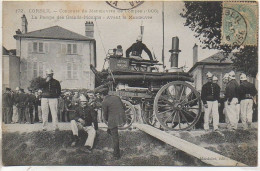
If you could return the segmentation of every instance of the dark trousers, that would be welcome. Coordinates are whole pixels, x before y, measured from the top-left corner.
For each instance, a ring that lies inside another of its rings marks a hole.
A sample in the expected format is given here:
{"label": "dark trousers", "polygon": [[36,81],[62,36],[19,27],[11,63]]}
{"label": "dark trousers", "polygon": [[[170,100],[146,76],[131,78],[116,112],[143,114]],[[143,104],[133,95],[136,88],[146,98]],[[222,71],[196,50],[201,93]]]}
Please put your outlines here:
{"label": "dark trousers", "polygon": [[111,136],[112,138],[113,147],[114,151],[113,154],[114,157],[120,157],[119,141],[118,127],[114,127],[116,128],[109,129],[108,132]]}
{"label": "dark trousers", "polygon": [[18,107],[18,121],[19,123],[23,123],[25,118],[25,108],[23,107]]}
{"label": "dark trousers", "polygon": [[2,110],[3,114],[3,122],[6,124],[10,124],[12,121],[12,107],[3,107],[3,112]]}
{"label": "dark trousers", "polygon": [[64,122],[65,120],[65,119],[64,112],[65,114],[64,110],[62,110],[58,109],[58,121],[60,122]]}
{"label": "dark trousers", "polygon": [[33,106],[27,106],[26,109],[25,114],[26,122],[33,123]]}

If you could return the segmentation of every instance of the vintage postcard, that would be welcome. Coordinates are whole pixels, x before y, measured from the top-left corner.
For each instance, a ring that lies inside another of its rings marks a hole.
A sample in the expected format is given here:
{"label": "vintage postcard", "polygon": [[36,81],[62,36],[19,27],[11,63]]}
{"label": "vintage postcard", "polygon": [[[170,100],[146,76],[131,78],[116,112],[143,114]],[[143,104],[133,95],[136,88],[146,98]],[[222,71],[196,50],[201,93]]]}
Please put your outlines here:
{"label": "vintage postcard", "polygon": [[207,166],[258,167],[258,29],[258,2],[254,1],[88,1],[3,1],[2,6],[2,120],[1,124],[2,164],[5,168],[9,166]]}

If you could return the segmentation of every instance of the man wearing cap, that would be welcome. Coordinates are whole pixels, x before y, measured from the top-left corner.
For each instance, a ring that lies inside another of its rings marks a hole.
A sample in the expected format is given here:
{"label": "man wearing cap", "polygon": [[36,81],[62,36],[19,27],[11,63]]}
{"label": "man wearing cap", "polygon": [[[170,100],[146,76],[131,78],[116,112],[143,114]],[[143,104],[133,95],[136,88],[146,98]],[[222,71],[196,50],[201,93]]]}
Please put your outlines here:
{"label": "man wearing cap", "polygon": [[251,127],[253,112],[253,98],[257,93],[257,91],[255,87],[251,82],[250,84],[247,80],[247,76],[245,74],[241,74],[240,79],[239,93],[239,97],[241,112],[241,120],[243,127],[243,129],[246,129]]}
{"label": "man wearing cap", "polygon": [[204,119],[204,128],[207,132],[209,129],[209,116],[212,115],[213,119],[213,127],[214,131],[217,131],[218,129],[219,120],[218,103],[220,96],[220,88],[218,85],[218,84],[213,83],[212,80],[213,75],[209,72],[208,71],[207,76],[208,82],[202,86],[201,98],[203,102],[205,110]]}
{"label": "man wearing cap", "polygon": [[41,105],[42,109],[43,125],[43,131],[46,131],[46,129],[48,121],[49,108],[50,108],[54,130],[58,130],[58,118],[57,114],[58,110],[58,99],[61,93],[61,87],[59,81],[53,78],[53,72],[51,69],[47,69],[46,72],[46,80],[44,84],[43,84],[41,88],[42,90],[42,94]]}
{"label": "man wearing cap", "polygon": [[10,124],[12,121],[12,110],[13,104],[11,94],[11,90],[10,88],[6,88],[6,90],[3,95],[3,102],[2,106],[3,112],[2,110],[3,115],[2,115],[4,123],[6,124]]}
{"label": "man wearing cap", "polygon": [[18,114],[18,110],[17,106],[18,102],[18,95],[20,88],[18,87],[16,87],[15,91],[12,98],[13,100],[13,114],[12,119],[13,123],[18,123],[18,118],[19,120]]}
{"label": "man wearing cap", "polygon": [[104,120],[108,123],[108,127],[107,131],[109,135],[110,134],[112,138],[113,146],[114,151],[113,152],[113,157],[114,155],[115,159],[119,159],[120,158],[119,139],[118,130],[118,126],[123,124],[126,122],[125,107],[123,103],[120,98],[120,97],[112,95],[107,95],[108,93],[108,90],[103,90],[105,91],[101,92],[104,96],[105,94],[106,96],[103,101],[102,104],[102,108]]}
{"label": "man wearing cap", "polygon": [[94,142],[96,135],[96,130],[98,130],[97,121],[90,110],[90,109],[87,103],[87,98],[83,95],[81,95],[80,98],[80,104],[76,109],[76,115],[71,122],[71,127],[73,134],[73,141],[71,145],[71,146],[75,146],[78,142],[79,139],[78,134],[79,136],[78,131],[82,129],[88,133],[88,137],[86,141],[84,146],[85,146],[87,150],[91,150],[93,147]]}
{"label": "man wearing cap", "polygon": [[[226,87],[226,86],[229,81],[229,73],[225,73],[222,79],[222,81],[224,85],[225,89]],[[225,123],[228,124],[229,124],[229,121],[227,116],[226,107],[227,103],[228,102],[224,101],[224,106],[223,113],[225,116]],[[225,94],[223,94],[223,97],[225,101]]]}
{"label": "man wearing cap", "polygon": [[27,98],[26,99],[26,110],[25,115],[27,123],[31,123],[32,124],[34,123],[33,110],[36,99],[36,98],[33,94],[32,90],[29,88],[28,87],[28,92],[30,93],[26,94]]}
{"label": "man wearing cap", "polygon": [[238,90],[239,86],[236,80],[235,79],[235,72],[233,71],[232,70],[229,74],[229,81],[227,84],[225,91],[225,97],[227,105],[225,106],[227,115],[229,122],[227,125],[228,129],[236,130],[239,118],[238,102]]}
{"label": "man wearing cap", "polygon": [[26,101],[27,97],[25,93],[24,94],[24,89],[20,89],[18,95],[17,107],[18,109],[18,121],[20,124],[24,123],[25,119],[25,113],[26,105]]}
{"label": "man wearing cap", "polygon": [[151,52],[146,46],[146,45],[142,43],[142,37],[143,36],[139,35],[136,41],[136,43],[132,44],[133,45],[129,47],[126,51],[126,58],[127,56],[128,58],[131,51],[131,56],[136,57],[140,59],[142,59],[141,55],[143,50],[147,53],[150,59],[150,60],[154,60],[153,59]]}

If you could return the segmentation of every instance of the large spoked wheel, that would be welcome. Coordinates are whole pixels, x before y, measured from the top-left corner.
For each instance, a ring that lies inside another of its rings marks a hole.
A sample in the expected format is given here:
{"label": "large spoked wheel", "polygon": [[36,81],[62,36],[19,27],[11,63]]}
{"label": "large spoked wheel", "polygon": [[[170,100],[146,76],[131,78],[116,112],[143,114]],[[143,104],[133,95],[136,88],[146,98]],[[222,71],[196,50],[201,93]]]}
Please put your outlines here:
{"label": "large spoked wheel", "polygon": [[201,101],[199,93],[189,84],[185,82],[181,81],[175,81],[167,84],[162,87],[158,92],[155,97],[154,102],[154,113],[157,119],[160,123],[163,128],[167,130],[177,131],[180,130],[188,130],[192,128],[198,121],[201,114]]}
{"label": "large spoked wheel", "polygon": [[119,125],[118,129],[119,128],[121,130],[123,130],[129,128],[133,123],[136,117],[136,111],[134,107],[129,101],[123,100],[122,101],[125,106],[126,122],[124,125]]}
{"label": "large spoked wheel", "polygon": [[[122,130],[126,129],[130,127],[134,121],[136,117],[136,111],[134,107],[129,101],[123,100],[122,101],[125,107],[126,121],[123,125],[118,125],[118,129]],[[107,125],[107,123],[105,120],[105,124]]]}

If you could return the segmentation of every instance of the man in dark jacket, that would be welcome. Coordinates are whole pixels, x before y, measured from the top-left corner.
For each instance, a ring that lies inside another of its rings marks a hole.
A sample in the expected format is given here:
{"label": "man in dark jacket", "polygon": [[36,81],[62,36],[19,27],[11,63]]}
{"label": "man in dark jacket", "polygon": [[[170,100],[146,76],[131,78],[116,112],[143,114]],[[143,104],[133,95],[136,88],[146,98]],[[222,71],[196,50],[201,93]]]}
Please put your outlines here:
{"label": "man in dark jacket", "polygon": [[254,85],[251,83],[247,81],[247,77],[245,74],[241,74],[240,79],[240,83],[239,90],[238,95],[239,93],[239,97],[241,112],[241,121],[243,125],[243,129],[247,129],[248,127],[250,128],[251,126],[253,114],[253,98],[257,93],[257,91]]}
{"label": "man in dark jacket", "polygon": [[[96,130],[98,130],[98,126],[97,121],[90,109],[87,103],[87,100],[85,96],[81,94],[80,99],[80,104],[76,109],[75,115],[76,113],[76,115],[72,121],[71,119],[71,127],[73,134],[73,141],[71,145],[71,146],[75,146],[78,141],[78,133],[79,129],[82,129],[88,133],[88,137],[84,146],[88,149],[86,150],[91,150],[93,146],[94,141],[96,136]],[[93,126],[94,124],[94,128]]]}
{"label": "man in dark jacket", "polygon": [[17,103],[18,113],[18,122],[21,124],[23,124],[25,120],[25,116],[26,102],[26,97],[27,99],[25,92],[24,94],[24,89],[20,89],[18,95]]}
{"label": "man in dark jacket", "polygon": [[204,128],[207,132],[209,129],[209,117],[212,113],[213,121],[213,127],[214,131],[216,131],[218,130],[219,118],[218,105],[220,97],[220,88],[218,84],[214,83],[212,83],[212,79],[213,75],[209,72],[208,71],[207,76],[208,82],[202,86],[201,98],[203,102],[205,110],[204,119]]}
{"label": "man in dark jacket", "polygon": [[48,117],[49,112],[49,108],[50,108],[54,130],[58,130],[58,118],[57,114],[58,110],[58,99],[61,94],[61,87],[59,81],[53,78],[53,72],[51,69],[47,69],[46,71],[46,75],[47,77],[45,82],[42,86],[41,88],[42,90],[42,94],[41,105],[42,109],[43,127],[43,131],[46,131],[47,127]]}
{"label": "man in dark jacket", "polygon": [[25,95],[27,96],[26,101],[26,109],[25,114],[26,120],[27,122],[25,123],[29,123],[33,124],[34,123],[33,112],[34,106],[36,99],[36,98],[32,92],[32,90],[30,89],[28,89],[29,93]]}
{"label": "man in dark jacket", "polygon": [[[118,126],[123,124],[126,122],[126,118],[124,105],[120,98],[120,97],[112,95],[107,95],[104,99],[102,103],[102,107],[104,119],[108,124],[108,128],[107,132],[111,135],[113,143],[114,152],[113,155],[116,159],[119,159],[120,158],[119,139],[118,130]],[[101,93],[105,95],[107,94],[107,90],[106,90]]]}
{"label": "man in dark jacket", "polygon": [[128,58],[131,51],[131,56],[137,57],[141,59],[142,58],[141,55],[143,50],[147,53],[150,59],[150,60],[154,60],[153,59],[151,52],[146,46],[146,45],[142,43],[142,36],[138,36],[138,39],[137,37],[136,43],[132,44],[132,46],[127,49],[126,52],[126,58],[127,56]]}
{"label": "man in dark jacket", "polygon": [[3,112],[2,118],[3,116],[3,120],[5,124],[10,124],[12,121],[12,109],[13,105],[11,93],[11,89],[10,88],[6,88],[6,90],[4,94],[3,95],[3,105],[2,103],[3,108],[1,109],[3,109],[2,114]]}
{"label": "man in dark jacket", "polygon": [[233,71],[232,70],[229,74],[229,81],[227,84],[225,91],[225,95],[227,106],[226,104],[226,109],[227,115],[229,122],[228,126],[227,124],[228,129],[236,130],[237,129],[237,125],[239,120],[239,109],[240,107],[238,103],[238,90],[239,86],[236,80],[235,79],[235,72]]}

